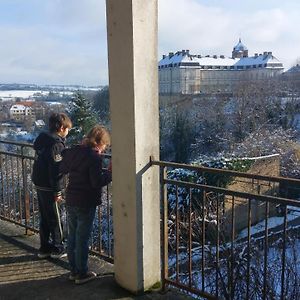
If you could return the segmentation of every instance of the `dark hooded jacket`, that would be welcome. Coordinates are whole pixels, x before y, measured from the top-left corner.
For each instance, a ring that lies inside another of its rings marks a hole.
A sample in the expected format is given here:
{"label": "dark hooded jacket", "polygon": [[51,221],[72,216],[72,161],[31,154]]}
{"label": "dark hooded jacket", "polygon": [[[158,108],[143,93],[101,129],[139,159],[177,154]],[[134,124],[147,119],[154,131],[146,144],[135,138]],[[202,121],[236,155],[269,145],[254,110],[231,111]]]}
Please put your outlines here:
{"label": "dark hooded jacket", "polygon": [[69,180],[66,192],[66,204],[69,206],[73,206],[81,208],[90,208],[101,204],[101,197],[102,187],[111,182],[111,172],[107,170],[102,169],[102,156],[94,149],[90,147],[82,145],[78,145],[66,150],[63,153],[63,159],[59,170],[64,174],[69,174]]}
{"label": "dark hooded jacket", "polygon": [[59,195],[63,187],[63,176],[59,172],[59,164],[61,163],[62,157],[61,153],[65,148],[65,139],[61,137],[56,134],[52,134],[44,132],[42,132],[36,139],[34,143],[34,149],[36,152],[36,158],[33,165],[32,181],[36,186],[37,189],[48,191],[53,191],[55,195]]}

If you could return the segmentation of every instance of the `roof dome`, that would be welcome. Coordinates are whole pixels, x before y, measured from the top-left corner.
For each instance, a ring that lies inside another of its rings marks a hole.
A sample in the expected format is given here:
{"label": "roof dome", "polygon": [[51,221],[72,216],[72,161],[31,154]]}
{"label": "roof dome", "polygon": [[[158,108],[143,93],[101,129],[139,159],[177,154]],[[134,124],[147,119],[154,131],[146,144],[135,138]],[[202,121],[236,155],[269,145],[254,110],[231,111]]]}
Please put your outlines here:
{"label": "roof dome", "polygon": [[248,50],[246,46],[241,42],[241,38],[239,38],[239,42],[238,43],[233,49],[233,50],[238,52],[240,51],[244,51]]}

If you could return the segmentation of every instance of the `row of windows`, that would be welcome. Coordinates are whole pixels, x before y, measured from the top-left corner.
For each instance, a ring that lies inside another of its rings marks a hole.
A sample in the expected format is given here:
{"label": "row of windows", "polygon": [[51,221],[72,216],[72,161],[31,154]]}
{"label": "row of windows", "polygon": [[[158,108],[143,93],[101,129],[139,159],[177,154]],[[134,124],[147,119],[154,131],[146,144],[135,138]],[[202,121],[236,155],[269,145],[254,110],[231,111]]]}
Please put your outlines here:
{"label": "row of windows", "polygon": [[[212,65],[204,66],[200,66],[199,63],[174,63],[176,64],[172,64],[160,66],[157,68],[161,69],[174,67],[181,66],[197,66],[201,69],[209,69],[236,70],[241,70],[255,68],[253,69],[267,67],[267,64],[250,65],[242,66],[210,66]],[[281,64],[269,64],[269,66],[274,67],[279,67],[283,65]]]}
{"label": "row of windows", "polygon": [[26,114],[24,113],[30,114],[33,112],[31,111],[27,111],[27,112],[23,110],[13,110],[10,112],[15,113],[19,113]]}

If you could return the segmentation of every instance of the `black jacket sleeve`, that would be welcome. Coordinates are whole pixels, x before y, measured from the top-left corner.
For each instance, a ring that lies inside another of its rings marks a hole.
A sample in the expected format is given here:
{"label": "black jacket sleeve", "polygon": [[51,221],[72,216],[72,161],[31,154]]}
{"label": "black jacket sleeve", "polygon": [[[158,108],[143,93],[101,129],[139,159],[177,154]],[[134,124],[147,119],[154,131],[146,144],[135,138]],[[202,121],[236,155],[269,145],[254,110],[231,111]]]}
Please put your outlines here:
{"label": "black jacket sleeve", "polygon": [[112,181],[112,176],[110,171],[102,169],[102,159],[100,155],[97,157],[95,157],[94,163],[90,165],[89,170],[89,174],[91,186],[96,189],[99,189],[104,186],[108,184]]}
{"label": "black jacket sleeve", "polygon": [[60,171],[59,167],[61,163],[62,159],[62,152],[65,148],[63,144],[61,143],[57,143],[52,146],[50,150],[49,165],[49,178],[50,184],[53,189],[54,193],[58,195],[60,194],[62,189],[63,189],[63,175]]}

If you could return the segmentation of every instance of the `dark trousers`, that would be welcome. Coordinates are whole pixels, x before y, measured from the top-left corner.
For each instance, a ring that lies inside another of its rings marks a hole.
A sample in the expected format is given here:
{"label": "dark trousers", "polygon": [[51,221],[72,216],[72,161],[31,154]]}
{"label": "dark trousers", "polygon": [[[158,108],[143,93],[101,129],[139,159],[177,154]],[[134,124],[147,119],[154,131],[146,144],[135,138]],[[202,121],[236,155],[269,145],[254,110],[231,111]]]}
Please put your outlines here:
{"label": "dark trousers", "polygon": [[47,252],[53,250],[54,247],[60,247],[62,244],[62,235],[60,227],[61,225],[60,216],[56,210],[56,205],[54,201],[54,197],[52,192],[37,190],[37,194],[39,207],[40,217],[40,245],[41,243],[40,251]]}
{"label": "dark trousers", "polygon": [[84,209],[76,207],[67,206],[68,226],[67,253],[71,271],[72,273],[82,275],[86,274],[88,270],[88,263],[89,241],[93,225],[95,214],[96,208],[94,207],[88,209]]}

